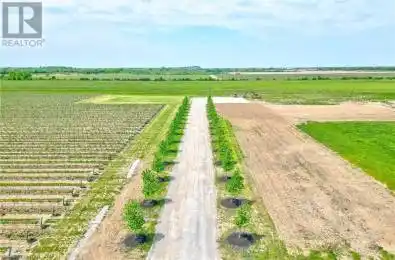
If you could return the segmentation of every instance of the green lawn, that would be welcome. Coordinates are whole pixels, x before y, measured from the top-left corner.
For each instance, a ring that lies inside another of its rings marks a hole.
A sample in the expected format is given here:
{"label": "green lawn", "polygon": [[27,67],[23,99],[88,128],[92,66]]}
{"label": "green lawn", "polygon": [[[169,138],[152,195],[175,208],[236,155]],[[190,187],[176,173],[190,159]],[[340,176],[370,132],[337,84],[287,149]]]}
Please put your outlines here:
{"label": "green lawn", "polygon": [[361,168],[367,173],[379,181],[387,185],[388,189],[395,190],[395,122],[369,122],[315,123],[300,124],[299,128],[317,140],[338,153],[355,165]]}
{"label": "green lawn", "polygon": [[105,94],[136,95],[149,95],[170,96],[174,95],[183,96],[187,95],[192,96],[207,96],[210,92],[214,95],[221,96],[229,96],[235,94],[242,94],[248,92],[255,92],[261,95],[263,99],[276,102],[285,103],[307,103],[311,104],[322,103],[333,103],[348,100],[386,100],[390,99],[395,100],[395,81],[385,80],[352,80],[346,81],[338,80],[316,81],[284,81],[280,80],[270,81],[216,81],[212,82],[198,81],[189,82],[187,81],[141,82],[103,81],[82,81],[68,80],[44,81],[35,80],[31,81],[3,81],[2,91],[15,91],[47,93]]}

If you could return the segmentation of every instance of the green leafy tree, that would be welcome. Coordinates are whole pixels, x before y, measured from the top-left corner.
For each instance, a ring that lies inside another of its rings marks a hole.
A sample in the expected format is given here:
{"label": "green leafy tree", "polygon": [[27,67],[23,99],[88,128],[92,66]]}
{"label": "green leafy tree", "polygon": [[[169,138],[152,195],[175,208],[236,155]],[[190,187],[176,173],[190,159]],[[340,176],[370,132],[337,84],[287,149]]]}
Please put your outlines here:
{"label": "green leafy tree", "polygon": [[244,188],[244,179],[241,173],[240,169],[237,168],[234,173],[230,180],[226,183],[226,191],[232,194],[239,194]]}
{"label": "green leafy tree", "polygon": [[142,232],[145,221],[143,211],[139,203],[135,201],[134,201],[127,203],[124,209],[124,214],[123,216],[126,223],[128,227],[132,232],[136,232],[137,233]]}
{"label": "green leafy tree", "polygon": [[222,165],[225,171],[231,171],[233,168],[235,164],[234,157],[233,159],[233,154],[232,150],[228,147],[223,147],[223,155],[221,161],[222,161]]}
{"label": "green leafy tree", "polygon": [[153,162],[152,167],[155,172],[160,172],[164,171],[165,167],[164,162],[164,154],[160,151],[155,154]]}
{"label": "green leafy tree", "polygon": [[166,153],[168,151],[169,147],[169,142],[166,138],[166,140],[162,141],[159,146],[159,151],[162,153]]}
{"label": "green leafy tree", "polygon": [[155,172],[151,170],[145,170],[143,173],[143,193],[145,197],[145,198],[149,198],[156,194],[158,192],[160,188],[160,184],[157,176]]}
{"label": "green leafy tree", "polygon": [[251,218],[251,208],[249,204],[247,203],[243,205],[238,209],[237,214],[235,218],[235,225],[240,228],[247,226],[250,222]]}
{"label": "green leafy tree", "polygon": [[31,80],[32,78],[32,74],[30,72],[18,71],[10,71],[8,74],[7,78],[10,80]]}

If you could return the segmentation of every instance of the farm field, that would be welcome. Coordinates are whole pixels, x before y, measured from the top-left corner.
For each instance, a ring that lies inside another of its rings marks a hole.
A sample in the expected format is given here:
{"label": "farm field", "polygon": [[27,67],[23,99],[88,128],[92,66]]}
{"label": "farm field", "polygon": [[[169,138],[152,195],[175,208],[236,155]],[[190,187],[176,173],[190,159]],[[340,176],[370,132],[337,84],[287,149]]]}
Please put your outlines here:
{"label": "farm field", "polygon": [[339,80],[321,81],[256,81],[199,82],[129,82],[79,81],[68,80],[46,81],[33,80],[31,81],[3,81],[2,92],[22,92],[27,91],[33,93],[55,93],[104,94],[138,95],[161,96],[206,96],[210,94],[213,96],[221,96],[246,95],[253,93],[257,94],[260,99],[276,103],[329,104],[341,102],[349,100],[367,100],[378,101],[395,100],[395,81],[383,80],[357,80],[343,81]]}
{"label": "farm field", "polygon": [[337,105],[284,105],[265,103],[265,107],[269,108],[280,115],[284,117],[289,121],[295,124],[297,124],[309,121],[323,122],[334,121],[395,121],[395,109],[388,104],[377,102],[345,102]]}
{"label": "farm field", "polygon": [[265,72],[238,72],[240,71],[224,73],[217,76],[223,80],[229,80],[233,78],[244,80],[274,80],[272,79],[281,80],[287,79],[285,80],[299,79],[305,77],[323,77],[329,79],[340,79],[344,77],[376,77],[391,78],[395,77],[395,71],[349,71],[335,70],[331,71],[320,70],[316,71],[310,70],[300,70],[298,71],[294,71],[272,72],[267,71]]}
{"label": "farm field", "polygon": [[[252,189],[247,188],[243,194],[253,201],[253,225],[249,226],[250,231],[262,232],[266,237],[253,248],[253,259],[323,259],[303,257],[300,251],[316,249],[318,254],[341,257],[341,252],[355,251],[362,255],[377,256],[383,249],[395,253],[395,232],[395,197],[382,183],[393,189],[393,137],[395,113],[389,101],[395,99],[394,81],[331,81],[215,82],[91,82],[67,80],[52,81],[5,81],[1,92],[0,153],[0,252],[12,245],[14,249],[26,249],[33,245],[32,253],[35,259],[49,259],[66,254],[76,241],[82,237],[88,224],[103,206],[109,205],[111,211],[80,256],[84,259],[102,259],[110,255],[117,259],[126,259],[127,255],[120,246],[128,232],[121,214],[127,199],[142,199],[140,174],[130,180],[125,180],[126,171],[133,159],[145,157],[142,168],[149,168],[152,153],[159,145],[184,95],[203,96],[213,93],[218,111],[233,124],[236,136],[245,155],[244,164]],[[209,187],[207,194],[214,203],[218,200],[214,193],[217,187],[219,196],[226,194],[224,189],[207,181],[202,171],[211,172],[208,152],[207,125],[202,126],[204,110],[202,105],[190,112],[200,120],[189,119],[174,172],[175,179],[168,184],[171,201],[162,212],[175,212],[185,206],[185,212],[198,212],[198,205],[211,206],[196,194]],[[185,248],[192,248],[199,227],[215,225],[205,223],[204,214],[196,215],[193,228],[187,217],[178,227],[167,225],[165,214],[157,231],[165,235],[157,246],[157,252],[168,254],[167,247],[179,240],[171,235],[184,232],[190,237],[182,241],[180,251],[186,254]],[[205,239],[207,248],[211,248],[229,229],[225,218],[216,241]],[[259,94],[262,102],[229,97],[235,94],[243,95],[248,92]],[[311,137],[299,131],[295,125],[308,121],[320,121],[324,123],[309,122],[299,127],[328,147],[314,141]],[[185,156],[186,151],[191,154],[203,146],[205,157],[195,161],[198,156]],[[227,211],[217,208],[217,217],[228,218]],[[235,259],[242,259],[241,254],[224,251]],[[139,249],[130,255],[146,254],[147,249]],[[150,233],[155,231],[153,219],[149,226]],[[209,249],[209,255],[216,255],[215,250]],[[340,120],[365,122],[331,122]],[[352,162],[354,166],[341,158],[338,154]],[[364,100],[385,102],[354,102]],[[181,186],[197,188],[185,190]]]}
{"label": "farm field", "polygon": [[183,97],[179,96],[154,96],[132,95],[100,95],[91,98],[80,101],[82,103],[106,104],[165,104],[169,104],[180,103]]}
{"label": "farm field", "polygon": [[347,122],[349,123],[340,122],[322,123],[310,122],[306,124],[299,125],[299,128],[314,138],[345,158],[350,162],[379,181],[387,186],[390,190],[395,190],[395,122]]}
{"label": "farm field", "polygon": [[[52,237],[52,233],[66,224],[69,231],[75,232],[70,221],[80,224],[99,208],[99,204],[109,203],[108,198],[114,195],[118,186],[123,182],[124,176],[115,175],[105,181],[106,170],[111,167],[112,162],[143,130],[164,107],[159,104],[142,104],[108,105],[81,103],[77,102],[91,97],[86,95],[58,94],[3,93],[1,99],[0,140],[1,144],[0,155],[0,248],[6,248],[10,246],[26,248],[43,236]],[[107,183],[95,197],[95,204],[91,203],[91,207],[79,212],[81,220],[71,219],[69,213],[79,209],[79,202],[103,180]],[[51,240],[52,244],[65,242],[76,238],[82,230],[74,234],[64,234],[61,240]],[[50,253],[51,246],[45,250],[45,240],[39,247],[46,253]],[[62,253],[58,247],[53,247],[53,253]],[[71,245],[67,243],[62,245],[63,251]]]}
{"label": "farm field", "polygon": [[[290,250],[320,250],[325,249],[337,253],[350,250],[364,256],[377,256],[381,254],[380,248],[391,252],[395,252],[395,224],[393,216],[395,212],[395,198],[392,192],[363,172],[353,166],[330,150],[299,131],[294,125],[298,120],[290,120],[290,111],[287,118],[267,104],[257,103],[248,104],[216,104],[218,111],[232,123],[237,138],[245,156],[245,165],[257,194],[263,202],[273,222],[279,237]],[[391,151],[391,142],[387,141],[389,146],[379,146],[375,151],[383,151],[384,160],[390,160],[385,155]],[[388,134],[393,128],[377,129],[383,136]],[[377,161],[376,166],[385,168],[386,166]],[[321,128],[321,137],[328,133]],[[328,134],[328,139],[333,139],[335,134]],[[359,140],[357,135],[350,140]],[[362,146],[363,150],[368,151],[367,147]],[[388,136],[384,140],[393,138]]]}
{"label": "farm field", "polygon": [[[89,240],[86,245],[82,246],[78,253],[78,259],[110,259],[108,258],[119,259],[129,257],[125,254],[124,239],[130,235],[130,231],[128,231],[122,216],[125,204],[129,200],[142,199],[143,195],[141,191],[143,186],[142,174],[138,174],[149,167],[154,156],[154,153],[160,143],[165,137],[179,106],[179,103],[169,103],[162,111],[144,131],[141,135],[139,139],[127,153],[123,156],[123,160],[129,160],[132,158],[140,158],[141,161],[137,168],[135,173],[126,184],[119,195],[115,199],[114,205],[110,213],[101,224],[97,231]],[[143,258],[147,251],[143,249],[134,250],[133,253],[129,258]]]}
{"label": "farm field", "polygon": [[372,71],[350,70],[302,70],[298,69],[300,70],[289,71],[275,72],[264,71],[258,72],[260,71],[250,72],[230,72],[227,74],[233,74],[237,73],[241,75],[360,75],[358,74],[367,75],[395,75],[395,71]]}
{"label": "farm field", "polygon": [[187,78],[193,79],[208,78],[210,74],[190,74],[192,75],[187,74],[183,75],[184,74],[165,74],[167,73],[159,74],[160,73],[152,74],[144,74],[122,73],[97,73],[93,74],[73,73],[50,73],[48,74],[34,74],[33,77],[37,79],[49,79],[54,75],[57,79],[68,80],[78,80],[81,78],[90,79],[94,78],[98,80],[112,79],[127,80],[148,79],[153,80],[162,78],[166,80],[173,80]]}

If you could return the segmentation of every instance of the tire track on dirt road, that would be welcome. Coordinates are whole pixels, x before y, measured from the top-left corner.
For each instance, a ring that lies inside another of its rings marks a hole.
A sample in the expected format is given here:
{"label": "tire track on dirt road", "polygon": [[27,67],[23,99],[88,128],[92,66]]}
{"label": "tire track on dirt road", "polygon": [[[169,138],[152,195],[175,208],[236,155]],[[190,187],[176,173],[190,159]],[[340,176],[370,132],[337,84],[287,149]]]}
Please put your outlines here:
{"label": "tire track on dirt road", "polygon": [[171,199],[171,202],[164,207],[158,224],[156,230],[157,234],[165,234],[164,238],[155,242],[149,254],[147,259],[154,260],[163,260],[167,259],[175,260],[179,259],[198,260],[214,260],[219,259],[216,238],[217,240],[216,211],[215,170],[213,163],[208,124],[208,120],[206,114],[206,98],[193,98],[189,117],[182,144],[180,146],[181,151],[177,159],[178,164],[175,165],[172,172],[174,179],[169,185],[167,198]]}

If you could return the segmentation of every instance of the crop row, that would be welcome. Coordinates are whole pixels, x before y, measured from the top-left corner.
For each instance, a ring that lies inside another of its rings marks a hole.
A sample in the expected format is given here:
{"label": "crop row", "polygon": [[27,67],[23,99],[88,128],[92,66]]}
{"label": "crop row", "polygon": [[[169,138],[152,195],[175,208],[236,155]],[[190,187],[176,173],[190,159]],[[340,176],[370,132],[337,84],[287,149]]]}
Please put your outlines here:
{"label": "crop row", "polygon": [[54,216],[58,216],[62,214],[67,208],[67,202],[65,206],[61,203],[45,203],[41,202],[37,203],[22,202],[20,203],[14,202],[10,203],[0,203],[0,214],[4,215],[7,214],[50,214]]}
{"label": "crop row", "polygon": [[55,163],[44,163],[40,162],[34,163],[25,163],[22,161],[15,163],[12,162],[6,163],[0,161],[0,168],[4,170],[7,169],[16,169],[14,168],[23,169],[66,169],[64,168],[71,169],[89,169],[102,168],[103,166],[99,164],[95,163],[94,164],[90,163],[76,163],[68,162],[63,164]]}
{"label": "crop row", "polygon": [[54,202],[58,203],[62,202],[62,204],[67,204],[66,201],[72,202],[73,198],[69,196],[65,196],[57,195],[47,196],[35,195],[37,196],[31,195],[26,196],[24,195],[14,195],[4,196],[0,195],[0,203],[5,202],[11,202],[9,203],[16,202],[31,202],[29,203],[36,202]]}
{"label": "crop row", "polygon": [[56,154],[40,153],[32,153],[12,152],[8,152],[8,153],[0,151],[0,159],[4,160],[8,159],[12,159],[17,160],[17,159],[24,160],[65,160],[73,161],[84,160],[111,160],[112,154],[104,153],[86,152],[76,153],[74,154],[65,152]]}
{"label": "crop row", "polygon": [[9,164],[28,163],[32,163],[36,162],[42,164],[71,164],[80,163],[89,164],[94,163],[99,164],[103,164],[107,163],[109,158],[85,158],[66,158],[68,157],[58,158],[53,157],[51,158],[42,158],[38,156],[32,158],[27,156],[23,157],[15,156],[15,158],[4,158],[4,157],[0,155],[0,164]]}
{"label": "crop row", "polygon": [[53,174],[51,173],[60,174],[70,174],[74,173],[76,174],[80,174],[84,173],[89,174],[93,173],[95,169],[86,168],[82,169],[74,168],[76,169],[70,169],[65,168],[61,169],[0,169],[0,174],[4,175],[9,174],[13,174],[11,175],[18,174]]}
{"label": "crop row", "polygon": [[48,186],[42,185],[40,186],[0,186],[0,194],[8,195],[18,195],[16,194],[25,195],[70,195],[75,194],[75,197],[76,196],[81,193],[81,188],[76,186]]}
{"label": "crop row", "polygon": [[1,174],[0,177],[0,181],[4,181],[5,180],[9,181],[16,180],[27,180],[25,181],[33,180],[37,181],[44,180],[87,180],[90,176],[94,176],[84,173],[78,174],[72,173],[74,174],[57,173],[47,174],[43,173],[45,174],[27,174],[23,175],[19,174]]}

